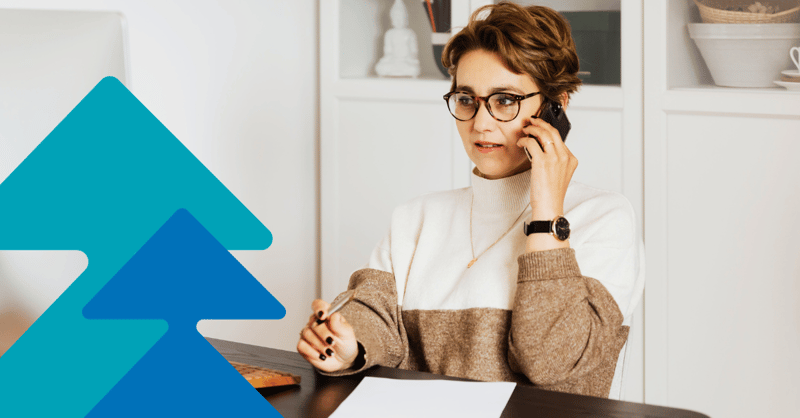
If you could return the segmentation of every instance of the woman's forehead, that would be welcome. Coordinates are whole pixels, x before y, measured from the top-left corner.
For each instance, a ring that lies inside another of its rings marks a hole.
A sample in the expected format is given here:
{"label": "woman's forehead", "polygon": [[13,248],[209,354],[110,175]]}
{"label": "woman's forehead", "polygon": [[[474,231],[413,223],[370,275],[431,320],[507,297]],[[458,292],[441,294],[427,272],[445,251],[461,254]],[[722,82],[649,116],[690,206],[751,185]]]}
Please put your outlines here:
{"label": "woman's forehead", "polygon": [[509,90],[517,90],[521,93],[527,94],[535,89],[536,85],[532,78],[526,74],[516,74],[507,68],[498,54],[480,50],[476,50],[465,53],[459,60],[456,73],[457,89],[468,91],[478,94],[489,94],[494,91]]}

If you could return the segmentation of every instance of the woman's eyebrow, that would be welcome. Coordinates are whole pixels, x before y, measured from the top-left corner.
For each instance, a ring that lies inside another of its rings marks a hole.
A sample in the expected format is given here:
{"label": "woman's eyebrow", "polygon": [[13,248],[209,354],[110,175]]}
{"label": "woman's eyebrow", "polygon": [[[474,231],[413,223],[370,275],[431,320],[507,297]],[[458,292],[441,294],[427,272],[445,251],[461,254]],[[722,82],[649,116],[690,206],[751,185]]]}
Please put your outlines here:
{"label": "woman's eyebrow", "polygon": [[[490,89],[489,95],[500,92],[514,92],[521,95],[524,94],[521,89],[515,86],[505,85],[500,85],[502,86],[497,86]],[[466,92],[472,94],[476,94],[473,88],[469,86],[462,85],[458,85],[455,90],[460,91]]]}
{"label": "woman's eyebrow", "polygon": [[518,94],[523,94],[522,90],[518,88],[515,86],[504,85],[502,86],[495,87],[491,89],[490,94],[509,91],[514,92]]}

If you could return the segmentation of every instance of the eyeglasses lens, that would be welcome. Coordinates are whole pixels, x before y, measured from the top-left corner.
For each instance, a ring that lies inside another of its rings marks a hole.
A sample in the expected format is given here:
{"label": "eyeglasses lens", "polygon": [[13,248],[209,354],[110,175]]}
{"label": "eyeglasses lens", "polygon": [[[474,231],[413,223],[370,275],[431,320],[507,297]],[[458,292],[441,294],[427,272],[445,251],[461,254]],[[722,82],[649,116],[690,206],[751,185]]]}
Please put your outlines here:
{"label": "eyeglasses lens", "polygon": [[[489,107],[494,118],[500,121],[508,121],[512,120],[517,116],[519,109],[519,101],[516,100],[513,95],[502,93],[496,93],[488,96],[488,101]],[[449,97],[448,105],[451,113],[455,118],[463,121],[468,120],[475,116],[480,105],[480,101],[473,96],[465,93],[456,93]]]}

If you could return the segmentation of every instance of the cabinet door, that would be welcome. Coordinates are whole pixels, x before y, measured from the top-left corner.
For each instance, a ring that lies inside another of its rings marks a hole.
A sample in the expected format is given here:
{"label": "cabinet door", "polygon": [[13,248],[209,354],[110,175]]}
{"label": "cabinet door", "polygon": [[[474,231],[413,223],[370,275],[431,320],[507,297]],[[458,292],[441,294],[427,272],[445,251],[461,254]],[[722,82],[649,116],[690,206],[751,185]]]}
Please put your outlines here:
{"label": "cabinet door", "polygon": [[423,100],[393,101],[378,99],[355,99],[341,97],[331,99],[331,129],[322,132],[322,212],[323,298],[330,300],[345,289],[351,272],[365,265],[371,251],[383,236],[388,233],[392,211],[396,206],[421,194],[439,190],[446,190],[467,186],[469,165],[450,116],[443,102],[427,102]]}
{"label": "cabinet door", "polygon": [[800,152],[800,95],[780,88],[739,89],[714,86],[705,64],[687,33],[686,23],[699,21],[696,6],[688,1],[645,2],[645,227],[648,282],[645,294],[646,350],[645,376],[646,402],[696,410],[711,416],[738,417],[765,416],[795,416],[800,406],[798,375],[800,371],[800,308],[800,243],[795,236],[800,226],[800,167],[795,161]]}
{"label": "cabinet door", "polygon": [[713,416],[739,417],[762,416],[788,416],[800,409],[797,376],[800,371],[800,304],[800,243],[796,236],[800,228],[800,166],[795,161],[800,152],[800,120],[793,118],[745,117],[734,115],[683,114],[667,114],[664,150],[665,184],[661,185],[665,199],[661,206],[646,213],[657,212],[666,232],[659,254],[648,253],[648,272],[657,272],[664,285],[647,289],[663,291],[666,341],[665,375],[660,368],[647,369],[665,390],[661,403],[697,410]]}

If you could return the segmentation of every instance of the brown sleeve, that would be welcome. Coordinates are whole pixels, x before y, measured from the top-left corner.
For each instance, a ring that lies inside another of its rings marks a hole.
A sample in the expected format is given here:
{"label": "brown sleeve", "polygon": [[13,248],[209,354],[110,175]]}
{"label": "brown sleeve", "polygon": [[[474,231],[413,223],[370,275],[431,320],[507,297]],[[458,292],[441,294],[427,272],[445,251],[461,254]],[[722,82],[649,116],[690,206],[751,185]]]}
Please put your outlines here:
{"label": "brown sleeve", "polygon": [[394,276],[388,272],[372,269],[362,269],[353,273],[347,289],[356,289],[355,299],[339,311],[353,328],[360,347],[361,352],[353,368],[331,373],[320,373],[333,376],[353,374],[376,365],[396,367],[408,357],[407,339],[399,310]]}
{"label": "brown sleeve", "polygon": [[599,281],[581,275],[573,249],[567,248],[522,254],[518,259],[519,269],[517,289],[513,308],[508,357],[512,371],[525,374],[532,383],[545,389],[603,397],[608,397],[619,352],[627,339],[628,327],[622,326],[623,316],[613,298]]}

